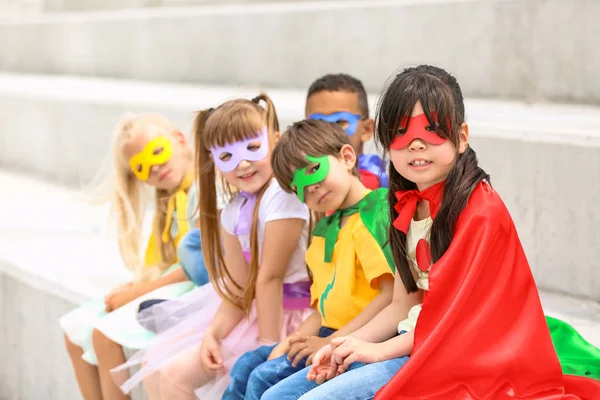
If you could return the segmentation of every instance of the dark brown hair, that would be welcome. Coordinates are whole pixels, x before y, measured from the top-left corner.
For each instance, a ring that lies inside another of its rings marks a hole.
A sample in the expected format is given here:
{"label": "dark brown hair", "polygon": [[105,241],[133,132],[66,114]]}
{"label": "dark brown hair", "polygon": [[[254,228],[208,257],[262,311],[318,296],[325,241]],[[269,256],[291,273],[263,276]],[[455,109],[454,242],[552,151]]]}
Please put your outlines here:
{"label": "dark brown hair", "polygon": [[[199,191],[200,231],[205,264],[212,284],[221,297],[239,307],[248,315],[255,296],[255,288],[258,272],[259,257],[258,240],[258,212],[261,199],[269,185],[268,181],[258,193],[256,205],[254,210],[250,237],[251,255],[250,269],[247,282],[243,284],[234,280],[225,263],[221,242],[220,227],[217,210],[216,171],[210,152],[210,148],[258,136],[260,130],[267,126],[270,149],[274,144],[274,134],[280,131],[275,107],[267,95],[261,94],[251,101],[243,99],[231,100],[214,109],[205,110],[198,113],[194,123],[195,147],[195,165]],[[222,179],[224,189],[230,199],[234,190]],[[260,101],[265,101],[266,109],[259,105]]]}
{"label": "dark brown hair", "polygon": [[[453,238],[455,225],[459,215],[466,205],[471,194],[479,182],[485,179],[489,182],[489,175],[479,167],[475,151],[469,145],[461,155],[458,151],[459,137],[462,124],[465,120],[465,110],[462,92],[456,79],[443,69],[433,66],[422,65],[412,68],[407,68],[397,75],[387,87],[380,99],[377,112],[375,138],[378,144],[388,151],[401,121],[412,114],[415,104],[419,101],[429,122],[439,136],[450,139],[456,149],[456,161],[445,182],[442,205],[433,222],[430,239],[431,256],[434,263],[440,259],[448,248]],[[407,292],[413,292],[418,290],[409,266],[406,245],[406,234],[390,225],[390,243],[397,267]],[[390,162],[389,171],[389,196],[391,222],[399,216],[394,208],[396,191],[417,189],[416,184],[400,175]],[[437,118],[433,119],[432,112],[437,112]]]}
{"label": "dark brown hair", "polygon": [[[294,193],[290,187],[295,169],[307,167],[310,163],[305,156],[319,157],[329,155],[339,158],[341,149],[345,145],[350,145],[349,138],[344,129],[337,124],[319,120],[303,120],[295,123],[287,129],[275,147],[271,157],[271,163],[274,175],[282,189],[289,193]],[[358,176],[355,166],[353,173]]]}

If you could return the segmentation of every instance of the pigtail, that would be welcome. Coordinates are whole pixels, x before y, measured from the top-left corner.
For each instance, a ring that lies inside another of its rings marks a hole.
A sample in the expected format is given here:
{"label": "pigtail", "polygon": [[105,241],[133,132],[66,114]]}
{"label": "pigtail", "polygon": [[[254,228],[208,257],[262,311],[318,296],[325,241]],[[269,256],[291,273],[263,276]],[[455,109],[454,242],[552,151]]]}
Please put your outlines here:
{"label": "pigtail", "polygon": [[260,262],[260,253],[258,237],[258,228],[259,206],[263,196],[269,186],[269,181],[267,184],[263,186],[257,194],[257,198],[256,205],[253,211],[253,215],[250,239],[250,251],[251,253],[250,268],[246,287],[243,292],[242,307],[247,316],[248,315],[255,297],[255,290],[258,274],[258,270]]}
{"label": "pigtail", "polygon": [[[252,99],[252,103],[259,104],[262,99],[266,104],[266,120],[270,135],[276,132],[280,132],[279,123],[277,113],[274,105],[272,101],[268,95],[262,93]],[[270,143],[270,144],[274,146],[274,143]]]}
{"label": "pigtail", "polygon": [[200,231],[205,265],[212,284],[219,295],[234,304],[238,303],[237,299],[232,298],[224,287],[224,275],[239,288],[239,286],[233,279],[225,266],[224,256],[221,244],[221,231],[217,209],[217,197],[215,165],[205,144],[202,135],[205,129],[206,122],[214,109],[199,111],[195,119],[193,129],[195,141],[195,161],[197,185],[200,194],[198,207],[200,214]]}

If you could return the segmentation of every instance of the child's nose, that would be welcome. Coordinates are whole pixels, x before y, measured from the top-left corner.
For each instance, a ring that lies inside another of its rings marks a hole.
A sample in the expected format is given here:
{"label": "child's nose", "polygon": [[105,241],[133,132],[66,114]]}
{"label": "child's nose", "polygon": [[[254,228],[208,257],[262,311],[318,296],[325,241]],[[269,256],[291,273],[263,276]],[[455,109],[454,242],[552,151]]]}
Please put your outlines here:
{"label": "child's nose", "polygon": [[409,150],[416,151],[418,151],[426,149],[426,143],[422,140],[418,138],[415,138],[409,145]]}
{"label": "child's nose", "polygon": [[246,160],[242,160],[238,165],[237,169],[243,169],[241,170],[248,168],[251,164],[250,162]]}

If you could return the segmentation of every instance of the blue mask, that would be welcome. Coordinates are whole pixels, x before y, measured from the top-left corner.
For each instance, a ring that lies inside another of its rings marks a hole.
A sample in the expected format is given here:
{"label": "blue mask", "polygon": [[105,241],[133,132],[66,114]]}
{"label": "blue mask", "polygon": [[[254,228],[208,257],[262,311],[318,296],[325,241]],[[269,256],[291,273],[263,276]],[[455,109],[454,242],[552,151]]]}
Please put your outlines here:
{"label": "blue mask", "polygon": [[361,118],[361,115],[343,111],[339,111],[328,115],[325,114],[315,113],[308,116],[308,119],[321,120],[334,123],[338,123],[344,121],[348,123],[348,126],[344,128],[348,136],[352,136],[356,131],[358,123]]}

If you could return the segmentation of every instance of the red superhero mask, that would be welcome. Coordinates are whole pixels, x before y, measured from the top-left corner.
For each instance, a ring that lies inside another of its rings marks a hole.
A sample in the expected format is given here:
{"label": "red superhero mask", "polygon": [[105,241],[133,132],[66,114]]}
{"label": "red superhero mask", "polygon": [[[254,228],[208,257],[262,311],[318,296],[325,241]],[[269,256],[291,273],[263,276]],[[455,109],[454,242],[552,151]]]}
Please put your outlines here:
{"label": "red superhero mask", "polygon": [[[407,127],[405,134],[399,134],[392,142],[390,146],[391,150],[401,150],[407,147],[411,142],[417,138],[434,145],[439,145],[445,142],[447,139],[441,137],[436,133],[425,129],[431,125],[427,118],[426,114],[423,113],[414,117],[410,117],[410,121],[407,116],[403,117],[399,127]],[[437,113],[433,112],[431,114],[435,121],[437,121]]]}

